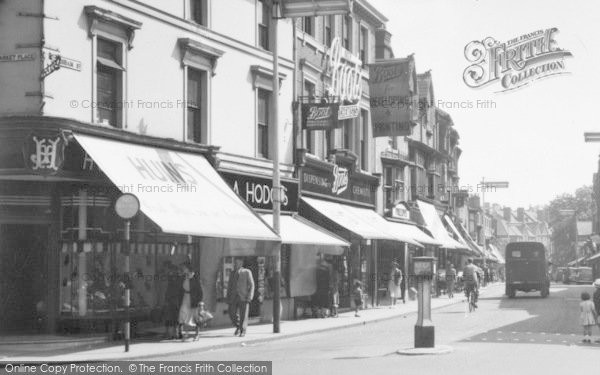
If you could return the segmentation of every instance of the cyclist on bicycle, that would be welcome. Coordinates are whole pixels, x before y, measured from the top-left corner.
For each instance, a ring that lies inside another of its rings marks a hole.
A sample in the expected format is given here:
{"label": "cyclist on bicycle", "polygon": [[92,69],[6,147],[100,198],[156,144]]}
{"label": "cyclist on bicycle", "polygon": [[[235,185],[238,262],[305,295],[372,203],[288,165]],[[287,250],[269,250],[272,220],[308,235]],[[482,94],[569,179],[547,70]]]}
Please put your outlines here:
{"label": "cyclist on bicycle", "polygon": [[480,268],[473,264],[473,259],[469,258],[467,261],[467,265],[463,268],[463,277],[462,275],[464,285],[465,295],[468,299],[471,291],[473,291],[474,296],[473,303],[474,307],[477,308],[478,294],[479,292]]}

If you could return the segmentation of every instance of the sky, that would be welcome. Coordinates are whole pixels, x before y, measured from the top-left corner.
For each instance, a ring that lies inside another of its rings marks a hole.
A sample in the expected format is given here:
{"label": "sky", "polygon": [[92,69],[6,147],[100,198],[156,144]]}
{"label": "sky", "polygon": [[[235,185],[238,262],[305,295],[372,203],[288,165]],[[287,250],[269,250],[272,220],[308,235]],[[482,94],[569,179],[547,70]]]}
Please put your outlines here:
{"label": "sky", "polygon": [[[557,195],[574,192],[579,186],[592,184],[593,174],[597,169],[600,144],[585,143],[583,133],[587,131],[600,131],[600,124],[596,112],[600,98],[600,34],[597,27],[600,23],[600,2],[595,0],[522,0],[513,3],[496,0],[369,0],[372,4],[389,19],[386,27],[392,35],[392,46],[396,57],[404,57],[414,52],[418,74],[431,69],[436,104],[450,114],[460,135],[460,146],[463,151],[459,164],[460,185],[477,193],[477,183],[482,180],[509,181],[509,188],[486,192],[484,201],[497,203],[515,208],[546,204]],[[463,72],[471,63],[464,56],[465,46],[472,41],[493,37],[501,43],[541,29],[545,30],[554,27],[559,30],[554,37],[558,47],[571,52],[573,57],[564,59],[566,73],[535,81],[519,89],[503,92],[499,83],[477,88],[468,87],[463,80]]]}

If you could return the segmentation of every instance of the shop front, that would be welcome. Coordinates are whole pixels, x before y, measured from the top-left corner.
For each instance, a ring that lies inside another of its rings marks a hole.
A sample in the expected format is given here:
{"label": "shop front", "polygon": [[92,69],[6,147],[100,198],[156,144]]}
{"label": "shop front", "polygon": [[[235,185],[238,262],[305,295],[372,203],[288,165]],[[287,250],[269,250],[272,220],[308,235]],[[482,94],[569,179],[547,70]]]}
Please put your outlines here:
{"label": "shop front", "polygon": [[[396,262],[402,271],[404,278],[402,285],[402,294],[404,301],[406,297],[406,290],[417,287],[416,279],[413,275],[412,268],[412,258],[416,256],[421,256],[429,251],[433,251],[442,244],[419,228],[410,218],[410,209],[403,203],[397,203],[390,211],[389,217],[386,217],[390,232],[395,233],[400,233],[408,237],[422,245],[417,247],[409,242],[400,243],[396,242],[384,241],[380,248],[380,260],[379,264],[382,270],[388,268],[392,261]],[[384,274],[384,282],[390,279]]]}
{"label": "shop front", "polygon": [[[214,298],[216,266],[210,263],[214,253],[232,256],[249,248],[259,255],[270,256],[280,239],[220,178],[209,161],[214,150],[60,119],[7,118],[0,121],[1,156],[0,163],[0,253],[3,279],[2,330],[50,332],[116,331],[124,315],[124,290],[127,284],[131,286],[131,315],[135,326],[143,321],[160,322],[169,270],[189,261],[200,275],[208,309],[215,310]],[[114,211],[114,201],[123,193],[134,193],[140,201],[141,211],[131,222],[131,247],[123,245],[123,222]],[[130,272],[125,271],[125,256],[130,258]]]}
{"label": "shop front", "polygon": [[338,281],[337,288],[340,294],[340,307],[351,307],[351,292],[355,281],[360,281],[367,296],[364,304],[372,306],[379,304],[380,288],[386,288],[381,283],[379,272],[388,272],[388,269],[380,270],[378,266],[378,246],[384,241],[408,242],[421,248],[421,244],[400,232],[390,232],[387,221],[374,211],[376,194],[379,178],[359,171],[352,160],[337,157],[337,164],[326,162],[305,156],[300,171],[301,195],[300,212],[302,216],[336,234],[351,244],[344,254],[332,258],[332,266],[341,276]]}
{"label": "shop front", "polygon": [[[324,259],[341,255],[350,244],[346,241],[298,215],[298,181],[294,179],[281,179],[282,195],[280,223],[281,253],[281,319],[288,320],[316,315],[319,308],[329,308],[328,304],[324,303],[323,291],[328,289],[330,280],[321,280],[319,270]],[[272,209],[272,179],[268,176],[244,174],[240,172],[221,170],[220,174],[230,187],[248,203],[270,226],[273,222]],[[253,312],[263,320],[271,321],[272,317],[273,289],[274,281],[273,277],[274,265],[271,258],[249,257],[250,262],[261,265],[258,270],[253,270],[258,281],[254,305],[257,309]],[[231,268],[233,259],[223,259],[223,282],[225,286],[228,278],[227,268]]]}
{"label": "shop front", "polygon": [[417,207],[425,228],[437,242],[441,245],[429,250],[427,256],[433,256],[437,259],[434,264],[436,277],[433,286],[436,291],[436,294],[440,294],[443,287],[443,282],[445,279],[445,270],[449,262],[459,269],[461,258],[464,254],[469,254],[471,250],[467,244],[455,240],[442,221],[440,214],[433,204],[421,200],[417,200]]}

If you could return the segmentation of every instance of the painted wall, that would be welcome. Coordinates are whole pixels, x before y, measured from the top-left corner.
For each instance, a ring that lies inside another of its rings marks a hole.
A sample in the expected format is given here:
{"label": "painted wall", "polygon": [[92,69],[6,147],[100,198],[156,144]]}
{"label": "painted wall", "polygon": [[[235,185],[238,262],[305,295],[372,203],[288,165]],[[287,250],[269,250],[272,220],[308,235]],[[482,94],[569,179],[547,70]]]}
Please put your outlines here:
{"label": "painted wall", "polygon": [[0,56],[8,56],[24,54],[33,54],[34,60],[5,62],[0,61],[0,114],[12,115],[19,114],[34,115],[39,113],[41,103],[40,88],[41,57],[39,45],[42,39],[42,20],[39,16],[42,12],[42,0],[2,0],[0,4]]}
{"label": "painted wall", "polygon": [[[72,0],[67,7],[62,0],[46,0],[44,13],[50,16],[43,21],[46,50],[60,53],[63,57],[81,62],[81,71],[62,68],[47,76],[44,81],[46,95],[43,110],[44,115],[70,118],[85,122],[93,122],[92,81],[94,64],[92,60],[92,40],[89,36],[89,25],[83,7],[94,5],[114,12],[142,23],[141,29],[136,31],[132,49],[126,52],[126,96],[121,104],[126,114],[123,128],[132,132],[145,132],[149,135],[183,141],[184,137],[184,78],[178,38],[189,38],[225,52],[216,66],[216,75],[211,79],[209,97],[209,143],[220,146],[222,151],[251,157],[256,157],[256,92],[252,84],[251,65],[259,65],[272,70],[272,54],[257,47],[257,0],[210,1],[212,31],[199,27],[183,19],[183,1],[169,2],[162,12],[137,2],[96,0]],[[17,12],[42,12],[40,0],[5,0],[0,3],[0,55],[30,52],[37,52],[35,61],[0,63],[0,115],[22,113],[33,114],[41,105],[41,97],[25,97],[26,92],[39,92],[40,52],[35,49],[17,49],[15,45],[22,42],[37,43],[41,40],[41,19],[37,17],[18,17]],[[293,70],[291,20],[282,20],[279,27],[280,72],[287,76],[281,86],[279,115],[281,162],[292,163],[292,115],[291,111]],[[163,3],[155,1],[150,4],[157,7]]]}

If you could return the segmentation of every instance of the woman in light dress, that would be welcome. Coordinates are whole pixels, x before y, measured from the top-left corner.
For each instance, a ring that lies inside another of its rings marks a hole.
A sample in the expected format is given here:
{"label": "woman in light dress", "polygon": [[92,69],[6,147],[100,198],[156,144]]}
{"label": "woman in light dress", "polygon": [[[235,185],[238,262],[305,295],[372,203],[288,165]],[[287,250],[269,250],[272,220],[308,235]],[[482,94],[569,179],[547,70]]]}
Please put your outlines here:
{"label": "woman in light dress", "polygon": [[388,284],[388,290],[390,297],[392,306],[396,305],[397,298],[402,298],[401,285],[403,276],[401,271],[397,262],[392,262],[392,264]]}
{"label": "woman in light dress", "polygon": [[184,263],[182,266],[183,279],[181,289],[181,302],[178,317],[178,324],[179,336],[183,337],[183,327],[188,326],[195,327],[196,331],[196,335],[195,339],[198,339],[199,332],[199,328],[195,319],[197,315],[200,304],[202,302],[203,294],[198,273],[193,271],[190,263]]}

